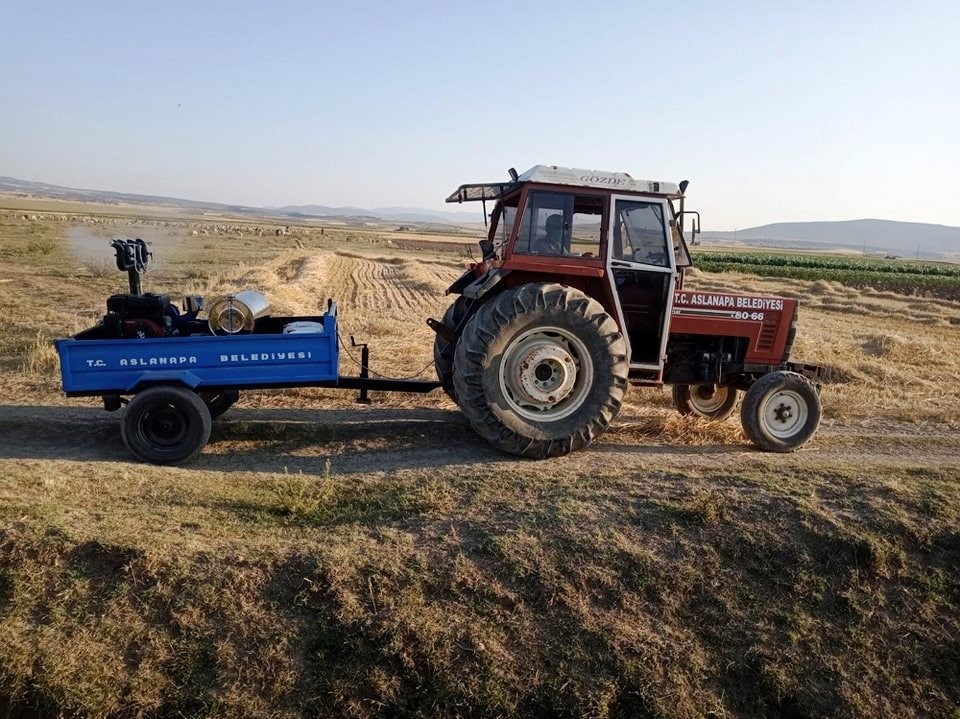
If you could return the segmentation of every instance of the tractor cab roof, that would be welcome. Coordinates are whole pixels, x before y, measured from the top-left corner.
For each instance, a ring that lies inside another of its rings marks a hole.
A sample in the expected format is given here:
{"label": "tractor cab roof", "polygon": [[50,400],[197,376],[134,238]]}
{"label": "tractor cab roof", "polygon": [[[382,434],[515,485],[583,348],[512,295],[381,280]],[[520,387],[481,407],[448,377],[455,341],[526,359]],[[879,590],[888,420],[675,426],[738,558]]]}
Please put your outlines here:
{"label": "tractor cab roof", "polygon": [[680,189],[677,183],[636,179],[626,173],[600,171],[544,165],[536,165],[514,179],[502,182],[467,184],[461,185],[447,198],[445,202],[459,202],[486,200],[497,200],[527,182],[577,187],[589,187],[624,192],[633,192],[674,196],[680,196]]}

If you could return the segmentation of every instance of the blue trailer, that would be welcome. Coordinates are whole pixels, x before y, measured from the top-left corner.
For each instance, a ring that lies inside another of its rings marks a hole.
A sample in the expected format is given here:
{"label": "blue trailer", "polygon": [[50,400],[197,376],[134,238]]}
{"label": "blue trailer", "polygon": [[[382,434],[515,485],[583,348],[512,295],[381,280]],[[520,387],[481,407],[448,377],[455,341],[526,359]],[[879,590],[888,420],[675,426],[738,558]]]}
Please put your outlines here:
{"label": "blue trailer", "polygon": [[[266,317],[259,320],[256,332],[249,334],[155,337],[140,339],[62,339],[55,342],[60,359],[63,389],[68,396],[102,396],[134,394],[149,386],[160,384],[177,384],[195,391],[325,385],[336,386],[339,375],[339,355],[336,308],[332,303],[324,315],[313,317]],[[284,335],[282,327],[297,321],[310,321],[322,327],[322,331]]]}
{"label": "blue trailer", "polygon": [[184,297],[183,313],[166,295],[142,292],[141,277],[152,254],[142,239],[112,240],[118,270],[128,273],[129,293],[113,295],[107,301],[107,313],[98,324],[70,338],[54,342],[60,359],[63,391],[69,396],[100,396],[108,412],[127,406],[121,421],[122,439],[139,459],[158,464],[180,464],[199,454],[208,441],[213,419],[229,409],[243,390],[313,386],[360,390],[359,401],[366,403],[368,390],[426,393],[442,385],[438,382],[370,377],[368,346],[352,342],[361,352],[359,376],[345,377],[339,374],[340,343],[336,305],[331,299],[321,316],[295,317],[271,316],[267,299],[252,291],[237,292],[208,308],[208,320],[200,320],[197,315],[206,307],[199,296]]}
{"label": "blue trailer", "polygon": [[[304,317],[260,317],[250,334],[175,336],[110,339],[84,338],[84,334],[54,342],[60,358],[63,391],[69,396],[100,396],[106,410],[117,410],[126,404],[121,423],[121,435],[126,445],[138,459],[157,464],[182,464],[199,454],[209,439],[213,419],[233,405],[242,390],[314,386],[360,390],[359,401],[367,401],[368,390],[428,392],[440,386],[439,382],[370,377],[367,345],[356,345],[362,356],[359,375],[346,377],[339,375],[340,348],[336,305],[331,301],[323,315]],[[283,328],[297,322],[310,322],[317,331],[285,334]]]}

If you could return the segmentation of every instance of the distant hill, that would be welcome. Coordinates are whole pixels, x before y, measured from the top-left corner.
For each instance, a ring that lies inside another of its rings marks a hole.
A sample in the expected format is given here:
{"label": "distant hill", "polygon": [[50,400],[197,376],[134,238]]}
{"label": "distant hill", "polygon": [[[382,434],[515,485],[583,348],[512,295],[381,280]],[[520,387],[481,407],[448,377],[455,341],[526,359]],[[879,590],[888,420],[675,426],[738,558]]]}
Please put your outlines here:
{"label": "distant hill", "polygon": [[453,212],[403,207],[388,207],[368,209],[349,206],[343,207],[333,207],[312,204],[310,205],[290,205],[277,208],[270,208],[271,212],[300,216],[333,217],[349,217],[408,222],[456,224],[461,223],[478,223],[483,221],[482,211],[478,208],[476,212]]}
{"label": "distant hill", "polygon": [[10,177],[0,177],[0,193],[4,193],[59,200],[150,205],[156,206],[274,218],[336,218],[344,220],[402,222],[451,225],[481,223],[483,219],[481,209],[471,213],[438,211],[419,208],[393,207],[378,208],[371,210],[355,207],[330,207],[316,204],[287,206],[276,208],[239,205],[109,191],[72,188],[45,183],[21,180]]}
{"label": "distant hill", "polygon": [[21,180],[10,177],[0,177],[0,192],[20,194],[52,199],[114,203],[145,204],[196,209],[212,209],[223,210],[230,208],[239,211],[256,209],[223,204],[157,196],[123,193],[111,191],[70,188],[46,183]]}
{"label": "distant hill", "polygon": [[734,240],[750,245],[803,249],[847,249],[912,257],[917,256],[938,259],[960,258],[960,228],[942,225],[874,219],[861,219],[848,221],[777,223],[730,232],[704,231],[699,238],[703,241],[720,240],[728,242]]}

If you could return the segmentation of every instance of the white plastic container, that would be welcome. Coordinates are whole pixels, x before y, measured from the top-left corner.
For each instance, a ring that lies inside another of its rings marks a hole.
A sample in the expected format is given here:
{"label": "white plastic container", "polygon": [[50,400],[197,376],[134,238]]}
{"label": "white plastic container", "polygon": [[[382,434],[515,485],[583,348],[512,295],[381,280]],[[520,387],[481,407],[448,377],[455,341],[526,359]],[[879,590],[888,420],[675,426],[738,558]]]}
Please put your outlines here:
{"label": "white plastic container", "polygon": [[283,334],[296,334],[319,333],[324,332],[324,327],[322,323],[313,321],[296,321],[283,325]]}

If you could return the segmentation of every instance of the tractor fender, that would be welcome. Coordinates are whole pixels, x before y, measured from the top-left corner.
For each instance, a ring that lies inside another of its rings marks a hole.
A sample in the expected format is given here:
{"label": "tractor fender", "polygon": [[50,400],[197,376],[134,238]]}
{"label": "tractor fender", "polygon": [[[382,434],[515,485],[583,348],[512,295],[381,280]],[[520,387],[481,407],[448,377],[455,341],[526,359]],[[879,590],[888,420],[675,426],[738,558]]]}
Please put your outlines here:
{"label": "tractor fender", "polygon": [[510,270],[497,268],[490,270],[480,277],[476,279],[464,288],[462,293],[464,297],[475,300],[480,299],[509,274]]}
{"label": "tractor fender", "polygon": [[462,294],[466,287],[476,280],[476,273],[472,264],[471,267],[463,272],[446,290],[444,294]]}

